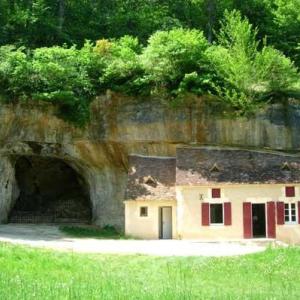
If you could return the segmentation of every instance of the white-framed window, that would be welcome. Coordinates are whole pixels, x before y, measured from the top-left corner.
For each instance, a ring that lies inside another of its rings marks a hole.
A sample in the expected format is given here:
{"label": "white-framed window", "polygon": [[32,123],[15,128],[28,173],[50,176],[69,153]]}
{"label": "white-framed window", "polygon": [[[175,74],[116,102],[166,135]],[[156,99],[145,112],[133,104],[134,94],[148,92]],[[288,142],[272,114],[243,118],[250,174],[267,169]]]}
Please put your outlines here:
{"label": "white-framed window", "polygon": [[297,207],[296,203],[285,203],[285,208],[284,212],[285,220],[285,224],[296,224],[297,222]]}
{"label": "white-framed window", "polygon": [[148,217],[148,207],[140,207],[140,217]]}
{"label": "white-framed window", "polygon": [[220,225],[224,224],[224,214],[223,203],[210,203],[210,224],[213,225]]}

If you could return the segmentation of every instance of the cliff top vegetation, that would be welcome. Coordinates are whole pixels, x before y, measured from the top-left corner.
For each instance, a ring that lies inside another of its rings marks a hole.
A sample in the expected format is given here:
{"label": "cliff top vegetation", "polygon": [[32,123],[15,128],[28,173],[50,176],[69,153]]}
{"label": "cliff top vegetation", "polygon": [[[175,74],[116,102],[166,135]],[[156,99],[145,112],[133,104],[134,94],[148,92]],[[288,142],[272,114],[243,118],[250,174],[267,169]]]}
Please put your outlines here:
{"label": "cliff top vegetation", "polygon": [[42,100],[58,105],[62,117],[82,127],[89,119],[89,105],[96,95],[103,93],[108,89],[126,94],[144,96],[159,95],[174,103],[181,101],[191,94],[199,96],[208,95],[234,112],[244,114],[253,111],[258,105],[298,95],[299,89],[299,67],[298,44],[294,41],[300,30],[300,5],[297,9],[297,1],[256,1],[252,0],[243,5],[234,0],[210,1],[201,0],[173,1],[100,1],[92,5],[92,1],[58,1],[54,4],[46,0],[24,1],[0,1],[3,25],[0,34],[0,94],[3,102],[12,102],[34,100]]}

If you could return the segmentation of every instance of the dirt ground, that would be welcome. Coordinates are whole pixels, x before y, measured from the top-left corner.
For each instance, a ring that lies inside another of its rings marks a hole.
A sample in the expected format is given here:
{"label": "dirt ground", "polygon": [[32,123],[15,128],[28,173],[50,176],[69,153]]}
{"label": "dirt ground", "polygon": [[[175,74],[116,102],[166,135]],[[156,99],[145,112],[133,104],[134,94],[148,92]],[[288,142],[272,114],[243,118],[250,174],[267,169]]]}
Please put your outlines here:
{"label": "dirt ground", "polygon": [[84,253],[128,254],[139,254],[163,256],[226,256],[243,255],[263,251],[265,250],[266,245],[262,243],[236,241],[232,242],[209,242],[185,240],[103,240],[87,238],[71,238],[66,236],[59,230],[58,226],[50,225],[23,225],[9,224],[7,225],[0,225],[0,242],[5,242],[43,248]]}

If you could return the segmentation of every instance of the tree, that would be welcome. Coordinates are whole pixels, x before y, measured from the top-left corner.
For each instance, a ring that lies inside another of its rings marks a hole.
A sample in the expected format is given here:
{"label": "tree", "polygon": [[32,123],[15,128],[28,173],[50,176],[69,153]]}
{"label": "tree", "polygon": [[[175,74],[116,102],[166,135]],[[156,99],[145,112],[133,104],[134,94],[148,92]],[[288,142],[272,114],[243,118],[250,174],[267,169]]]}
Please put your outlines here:
{"label": "tree", "polygon": [[269,4],[273,19],[272,25],[269,29],[270,37],[270,42],[277,48],[281,50],[295,61],[298,66],[300,66],[300,52],[298,44],[300,39],[300,0],[276,0],[271,4]]}
{"label": "tree", "polygon": [[179,93],[192,92],[202,95],[207,88],[210,77],[210,72],[209,63],[206,55],[206,51],[208,47],[208,43],[202,32],[197,30],[181,29],[174,29],[170,31],[159,31],[150,37],[148,46],[145,49],[141,57],[142,63],[149,81],[153,82],[158,90],[166,90],[170,92],[174,95],[178,95]]}
{"label": "tree", "polygon": [[258,102],[273,94],[283,93],[293,88],[293,85],[297,77],[297,71],[290,59],[286,57],[279,51],[271,47],[264,45],[261,51],[257,39],[257,29],[252,26],[249,21],[241,16],[240,12],[236,11],[230,12],[226,11],[224,21],[221,22],[221,29],[218,35],[218,44],[213,45],[209,50],[209,57],[214,67],[215,72],[220,80],[221,85],[215,85],[216,93],[225,101],[229,103],[238,110],[245,112]]}

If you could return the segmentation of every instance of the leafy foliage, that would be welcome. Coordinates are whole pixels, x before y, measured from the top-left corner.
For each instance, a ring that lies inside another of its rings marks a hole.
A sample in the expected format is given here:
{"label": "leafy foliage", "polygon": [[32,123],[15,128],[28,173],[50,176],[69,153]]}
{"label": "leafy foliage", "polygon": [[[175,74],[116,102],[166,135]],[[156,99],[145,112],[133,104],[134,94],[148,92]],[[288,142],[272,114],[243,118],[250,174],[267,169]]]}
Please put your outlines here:
{"label": "leafy foliage", "polygon": [[270,94],[283,93],[292,88],[297,76],[297,71],[292,62],[280,52],[271,47],[265,46],[259,51],[259,44],[257,41],[257,30],[251,25],[247,19],[243,18],[238,11],[225,12],[225,19],[221,24],[221,28],[218,37],[218,44],[213,45],[209,50],[209,56],[214,66],[214,70],[221,79],[221,85],[214,84],[217,93],[223,100],[228,102],[235,108],[243,113],[249,111],[258,102]]}
{"label": "leafy foliage", "polygon": [[255,63],[256,69],[259,75],[260,83],[263,87],[266,93],[281,94],[289,91],[294,88],[293,86],[298,80],[298,76],[299,76],[295,67],[291,60],[280,52],[272,47],[264,46],[261,52],[257,53],[255,59]]}
{"label": "leafy foliage", "polygon": [[[141,16],[149,14],[151,9],[155,6],[154,16],[164,14],[166,23],[175,24],[177,28],[157,31],[151,35],[146,46],[141,43],[137,37],[126,35],[120,38],[102,38],[96,42],[86,41],[82,47],[65,45],[61,46],[43,47],[33,49],[22,46],[0,46],[0,81],[1,99],[8,101],[22,101],[30,99],[38,99],[56,104],[61,109],[59,115],[81,127],[89,120],[89,104],[96,95],[108,89],[127,94],[138,95],[149,95],[156,93],[173,99],[184,99],[189,93],[199,96],[210,94],[234,111],[240,113],[246,113],[253,110],[257,104],[277,100],[291,91],[298,91],[299,77],[297,69],[291,59],[271,45],[267,45],[267,40],[259,40],[260,32],[237,10],[225,11],[223,20],[217,26],[216,19],[225,8],[238,6],[235,0],[217,2],[202,0],[186,1],[183,12],[190,12],[191,7],[195,9],[192,16],[201,14],[197,9],[205,9],[210,13],[206,20],[210,26],[206,36],[201,30],[177,27],[185,22],[183,18],[167,23],[167,11],[177,12],[179,8],[176,1],[160,7],[159,1],[128,1],[112,2],[106,8],[108,13],[111,8],[120,13],[125,11],[125,3],[129,9],[129,13],[146,22]],[[276,9],[265,0],[262,6],[275,16],[278,26],[292,28],[289,24],[295,19],[288,17],[291,9],[280,1],[276,1]],[[11,6],[0,0],[0,6],[18,12],[18,22],[25,22],[29,27],[39,21],[39,17],[32,19],[33,7],[26,5],[21,1],[17,1]],[[59,1],[59,24],[60,38],[64,39],[63,27],[66,21],[62,12],[68,7],[79,5],[68,1]],[[45,13],[51,8],[46,0],[32,1],[35,6],[36,14]],[[249,9],[261,5],[254,1],[247,3]],[[266,21],[262,30],[268,31],[268,22]],[[145,11],[137,13],[141,6]],[[148,35],[143,32],[142,40]],[[219,32],[213,32],[216,27]],[[21,43],[28,44],[23,39]],[[133,6],[137,11],[132,12]]]}
{"label": "leafy foliage", "polygon": [[154,32],[161,30],[165,31],[181,27],[203,31],[209,42],[215,41],[215,34],[220,28],[220,21],[223,17],[225,10],[239,10],[243,16],[248,18],[251,24],[259,28],[258,35],[260,39],[267,36],[271,46],[282,51],[299,65],[300,61],[299,48],[298,49],[300,26],[300,0],[171,0],[100,0],[96,1],[76,0],[0,0],[0,45],[11,44],[32,48],[68,44],[69,46],[74,44],[82,46],[86,39],[94,41],[104,38],[119,38],[126,35],[136,36],[144,44]]}
{"label": "leafy foliage", "polygon": [[176,93],[180,92],[191,91],[195,92],[199,94],[203,94],[205,83],[209,76],[208,65],[208,60],[206,56],[206,51],[208,47],[208,43],[202,32],[195,30],[174,29],[170,31],[160,31],[154,34],[149,40],[148,48],[146,47],[141,57],[142,63],[149,81],[154,83],[156,87],[168,89]]}
{"label": "leafy foliage", "polygon": [[24,48],[17,48],[10,46],[4,46],[0,48],[0,86],[7,99],[17,99],[21,100],[36,99],[42,100],[54,103],[59,105],[62,114],[68,119],[79,125],[83,125],[88,119],[89,102],[95,94],[91,69],[93,62],[92,48],[87,56],[87,45],[78,51],[75,47],[67,48],[62,47],[40,48],[32,51],[28,51]]}
{"label": "leafy foliage", "polygon": [[300,65],[300,51],[298,45],[300,38],[300,0],[276,0],[271,4],[269,5],[272,16],[272,22],[268,28],[268,32],[270,36],[270,42],[277,48],[283,52],[294,60],[299,67]]}
{"label": "leafy foliage", "polygon": [[144,71],[140,62],[139,57],[142,48],[137,39],[130,36],[125,36],[117,40],[110,41],[106,40],[101,40],[97,42],[95,50],[99,55],[99,59],[103,62],[104,68],[103,73],[99,79],[102,89],[111,89],[117,91],[124,92],[129,94],[142,92],[143,88],[146,88],[140,79],[143,75]]}

